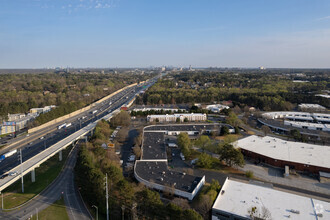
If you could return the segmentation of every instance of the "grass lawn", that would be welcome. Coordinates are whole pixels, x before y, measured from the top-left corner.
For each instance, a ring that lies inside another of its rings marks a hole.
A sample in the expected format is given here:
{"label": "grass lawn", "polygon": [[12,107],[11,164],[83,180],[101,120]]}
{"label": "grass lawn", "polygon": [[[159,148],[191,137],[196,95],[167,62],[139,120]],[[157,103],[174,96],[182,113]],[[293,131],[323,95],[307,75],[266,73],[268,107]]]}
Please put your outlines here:
{"label": "grass lawn", "polygon": [[[61,197],[61,198],[51,205],[45,209],[38,213],[38,219],[43,220],[43,219],[48,220],[69,220],[63,197]],[[37,218],[37,216],[35,214],[32,218],[32,220],[36,220]]]}
{"label": "grass lawn", "polygon": [[42,164],[40,167],[35,169],[35,174],[36,180],[33,184],[31,181],[31,173],[24,175],[24,193],[22,193],[21,188],[21,179],[20,179],[6,189],[4,191],[4,208],[7,209],[12,208],[24,203],[38,194],[48,186],[59,174],[72,147],[71,146],[62,151],[62,161],[59,161],[59,157],[58,154],[55,155]]}

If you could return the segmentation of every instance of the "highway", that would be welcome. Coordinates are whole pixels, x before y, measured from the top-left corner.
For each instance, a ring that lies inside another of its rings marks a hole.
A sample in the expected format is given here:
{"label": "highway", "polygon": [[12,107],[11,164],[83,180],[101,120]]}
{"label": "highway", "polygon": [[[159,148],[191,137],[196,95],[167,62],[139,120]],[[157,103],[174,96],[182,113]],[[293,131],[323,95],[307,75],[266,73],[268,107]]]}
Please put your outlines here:
{"label": "highway", "polygon": [[[85,220],[92,219],[88,211],[85,207],[77,189],[73,181],[74,177],[74,167],[76,162],[78,146],[73,148],[68,157],[65,165],[62,171],[58,177],[47,188],[31,201],[26,204],[18,209],[13,210],[8,212],[4,212],[0,213],[0,219],[27,219],[33,215],[35,215],[37,211],[39,212],[46,208],[57,200],[63,195],[67,209],[67,212],[70,219]],[[3,205],[6,207],[6,204]]]}
{"label": "highway", "polygon": [[[156,77],[148,82],[148,84],[140,84],[126,89],[118,93],[107,100],[97,105],[92,109],[84,113],[65,121],[67,123],[71,123],[71,126],[64,128],[59,129],[55,128],[49,129],[52,131],[47,133],[48,128],[44,129],[43,133],[41,132],[33,136],[42,136],[30,142],[25,141],[19,144],[20,149],[22,149],[22,153],[23,163],[38,154],[42,152],[46,149],[64,139],[79,130],[89,125],[99,119],[119,108],[133,98],[137,94],[141,91],[151,86],[157,79]],[[6,159],[0,162],[0,175],[1,175],[11,170],[19,165],[19,154],[17,153]],[[93,114],[92,112],[97,110],[97,113]],[[4,177],[7,178],[12,178],[10,177]],[[108,104],[111,102],[111,105]],[[2,182],[1,178],[0,182]]]}

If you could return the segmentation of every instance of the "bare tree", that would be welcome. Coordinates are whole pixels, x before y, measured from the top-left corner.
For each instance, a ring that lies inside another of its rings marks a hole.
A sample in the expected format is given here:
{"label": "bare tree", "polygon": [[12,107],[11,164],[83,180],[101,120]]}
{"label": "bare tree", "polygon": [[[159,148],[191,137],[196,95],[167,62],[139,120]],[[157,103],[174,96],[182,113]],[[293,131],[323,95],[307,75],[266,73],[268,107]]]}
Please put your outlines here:
{"label": "bare tree", "polygon": [[175,198],[170,202],[182,208],[183,210],[190,209],[190,207],[189,203],[187,199],[179,198]]}
{"label": "bare tree", "polygon": [[252,220],[270,220],[272,219],[270,211],[264,206],[263,205],[261,209],[260,209],[254,206],[249,209],[248,208],[248,212]]}
{"label": "bare tree", "polygon": [[263,132],[265,137],[266,135],[267,137],[267,134],[271,133],[271,129],[267,126],[266,125],[262,125],[261,129]]}

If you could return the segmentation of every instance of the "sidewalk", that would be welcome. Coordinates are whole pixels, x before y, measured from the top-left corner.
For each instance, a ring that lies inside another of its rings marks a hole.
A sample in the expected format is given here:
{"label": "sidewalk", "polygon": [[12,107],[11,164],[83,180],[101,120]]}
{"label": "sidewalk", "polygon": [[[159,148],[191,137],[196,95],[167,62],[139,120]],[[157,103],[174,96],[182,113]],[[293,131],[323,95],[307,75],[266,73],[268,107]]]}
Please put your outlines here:
{"label": "sidewalk", "polygon": [[269,166],[263,165],[256,165],[248,161],[244,161],[247,162],[243,168],[239,167],[238,169],[244,171],[244,172],[249,170],[254,172],[254,177],[262,180],[283,185],[289,186],[306,190],[320,193],[330,195],[330,184],[321,183],[316,179],[306,176],[299,175],[295,176],[296,175],[291,175],[285,178],[283,176],[284,171],[279,168],[274,168]]}

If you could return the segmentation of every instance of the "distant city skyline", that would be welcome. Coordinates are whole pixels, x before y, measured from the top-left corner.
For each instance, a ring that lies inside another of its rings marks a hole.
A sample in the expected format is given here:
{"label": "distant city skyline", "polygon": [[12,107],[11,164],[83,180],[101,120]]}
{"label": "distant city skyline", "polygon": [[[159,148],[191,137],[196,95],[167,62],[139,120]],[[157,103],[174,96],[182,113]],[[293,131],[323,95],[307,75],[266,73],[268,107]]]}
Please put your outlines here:
{"label": "distant city skyline", "polygon": [[171,0],[167,1],[99,0],[29,0],[2,0],[0,4],[0,68],[28,68],[65,67],[86,68],[170,66],[183,67],[233,67],[251,68],[262,66],[266,68],[330,68],[330,1],[324,0],[279,0],[275,1],[249,0],[220,1],[216,0],[204,1],[197,0],[177,1]]}

